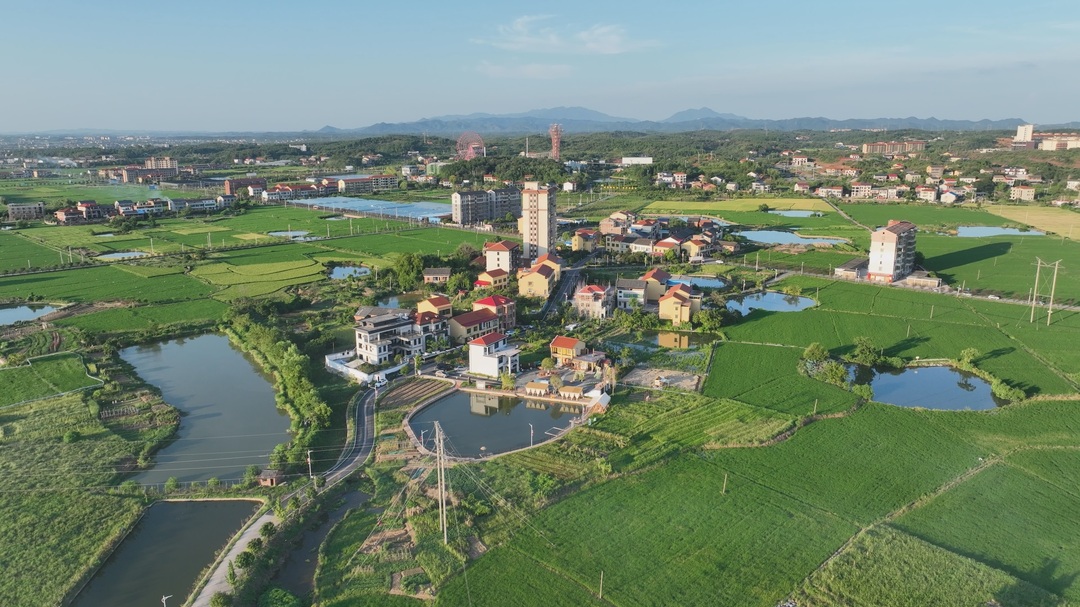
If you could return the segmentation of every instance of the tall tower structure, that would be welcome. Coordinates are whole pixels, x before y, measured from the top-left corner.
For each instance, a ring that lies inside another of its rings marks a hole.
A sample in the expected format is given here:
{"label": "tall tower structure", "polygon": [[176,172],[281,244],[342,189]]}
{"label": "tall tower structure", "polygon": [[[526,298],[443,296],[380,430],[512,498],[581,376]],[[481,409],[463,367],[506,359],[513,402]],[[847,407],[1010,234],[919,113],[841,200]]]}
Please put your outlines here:
{"label": "tall tower structure", "polygon": [[554,250],[557,229],[556,210],[556,190],[552,187],[534,181],[525,183],[522,193],[522,215],[518,222],[518,229],[523,239],[523,256],[528,259],[535,259]]}
{"label": "tall tower structure", "polygon": [[867,278],[871,281],[890,283],[903,279],[914,270],[914,264],[916,248],[916,225],[906,221],[890,220],[887,226],[872,232]]}
{"label": "tall tower structure", "polygon": [[549,129],[549,134],[551,138],[551,142],[552,146],[551,151],[551,155],[552,159],[558,161],[560,158],[560,148],[561,144],[562,128],[560,124],[552,124]]}

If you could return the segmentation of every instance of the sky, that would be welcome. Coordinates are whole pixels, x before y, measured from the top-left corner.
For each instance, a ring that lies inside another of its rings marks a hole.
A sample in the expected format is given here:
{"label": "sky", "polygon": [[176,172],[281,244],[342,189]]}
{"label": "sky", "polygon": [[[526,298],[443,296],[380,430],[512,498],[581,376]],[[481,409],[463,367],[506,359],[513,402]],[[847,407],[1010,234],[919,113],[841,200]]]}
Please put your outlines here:
{"label": "sky", "polygon": [[682,109],[703,107],[753,118],[827,117],[835,119],[915,116],[947,119],[1020,118],[1040,125],[1080,120],[1080,3],[1075,0],[909,0],[899,3],[834,0],[764,3],[727,0],[683,0],[677,3],[592,0],[413,2],[197,0],[166,3],[120,0],[51,0],[47,2],[13,2],[0,10],[6,53],[0,99],[0,133],[77,129],[181,131],[292,131],[343,128],[475,112],[512,113],[558,106],[581,106],[622,117],[659,121]]}

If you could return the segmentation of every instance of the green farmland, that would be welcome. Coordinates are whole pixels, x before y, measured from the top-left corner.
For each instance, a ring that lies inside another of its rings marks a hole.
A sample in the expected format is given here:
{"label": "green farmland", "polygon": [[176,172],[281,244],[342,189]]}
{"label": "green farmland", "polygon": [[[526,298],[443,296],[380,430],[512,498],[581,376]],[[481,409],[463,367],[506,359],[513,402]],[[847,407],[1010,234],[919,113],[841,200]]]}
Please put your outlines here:
{"label": "green farmland", "polygon": [[100,385],[101,381],[89,376],[80,356],[76,354],[59,354],[36,358],[21,366],[0,368],[0,407],[22,402],[40,399],[84,388]]}

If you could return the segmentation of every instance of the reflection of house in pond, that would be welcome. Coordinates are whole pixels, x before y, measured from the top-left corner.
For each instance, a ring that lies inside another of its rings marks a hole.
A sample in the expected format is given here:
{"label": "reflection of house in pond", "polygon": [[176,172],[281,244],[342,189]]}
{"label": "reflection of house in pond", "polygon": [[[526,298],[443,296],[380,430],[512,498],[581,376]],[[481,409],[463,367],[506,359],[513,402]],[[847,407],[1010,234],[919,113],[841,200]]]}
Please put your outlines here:
{"label": "reflection of house in pond", "polygon": [[690,338],[689,334],[676,332],[666,332],[662,331],[657,334],[658,338],[658,344],[660,347],[674,349],[685,349],[690,347]]}
{"label": "reflection of house in pond", "polygon": [[500,407],[500,396],[493,394],[470,393],[470,412],[475,415],[490,416],[498,412]]}

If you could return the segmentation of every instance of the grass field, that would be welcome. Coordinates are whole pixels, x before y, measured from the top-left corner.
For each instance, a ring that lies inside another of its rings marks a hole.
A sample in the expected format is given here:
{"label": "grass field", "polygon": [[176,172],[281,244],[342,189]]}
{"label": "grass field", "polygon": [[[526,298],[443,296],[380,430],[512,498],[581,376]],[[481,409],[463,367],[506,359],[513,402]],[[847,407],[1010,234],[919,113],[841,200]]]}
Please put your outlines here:
{"label": "grass field", "polygon": [[4,278],[0,278],[0,300],[21,300],[35,298],[51,302],[81,302],[126,300],[152,302],[178,301],[205,298],[214,292],[214,288],[184,274],[172,274],[148,278],[142,278],[111,266],[104,266]]}
{"label": "grass field", "polygon": [[198,192],[164,189],[152,189],[148,186],[131,184],[99,185],[80,183],[69,183],[65,180],[49,180],[38,182],[34,180],[13,180],[0,184],[0,196],[5,202],[18,203],[44,201],[48,204],[62,203],[66,201],[93,200],[103,205],[112,206],[116,200],[143,200],[162,197],[179,198],[192,198],[203,195]]}
{"label": "grass field", "polygon": [[101,381],[88,376],[81,357],[76,354],[58,354],[34,359],[30,363],[15,367],[0,367],[0,407],[31,400],[44,398],[82,388],[100,385]]}
{"label": "grass field", "polygon": [[963,208],[945,207],[934,205],[861,203],[857,204],[844,203],[837,206],[855,220],[871,228],[885,225],[892,219],[911,221],[923,232],[960,226],[1000,226],[1013,223],[1003,217],[981,210]]}
{"label": "grass field", "polygon": [[780,210],[806,210],[826,213],[834,211],[824,200],[813,198],[763,198],[747,198],[728,200],[703,202],[697,201],[656,201],[645,207],[644,212],[651,213],[696,213],[712,215],[725,212],[757,212],[760,204],[767,204],[771,209]]}
{"label": "grass field", "polygon": [[794,595],[798,605],[805,607],[833,607],[839,605],[854,605],[892,607],[964,606],[981,607],[994,600],[1001,605],[1021,607],[1050,607],[1064,604],[1061,598],[981,562],[961,556],[889,527],[880,527],[861,535],[822,570],[815,571]]}
{"label": "grass field", "polygon": [[74,327],[94,333],[104,333],[130,331],[152,328],[159,325],[220,320],[227,309],[227,305],[215,300],[204,299],[195,301],[133,307],[113,308],[70,317],[57,321],[58,325]]}
{"label": "grass field", "polygon": [[1043,231],[1071,238],[1075,237],[1080,238],[1080,213],[1067,209],[1051,207],[1014,206],[994,205],[985,208],[988,212],[1006,219],[1013,223],[1022,223]]}
{"label": "grass field", "polygon": [[27,269],[31,267],[37,268],[57,265],[61,264],[61,257],[58,251],[45,245],[37,243],[23,236],[21,232],[0,231],[0,271]]}

